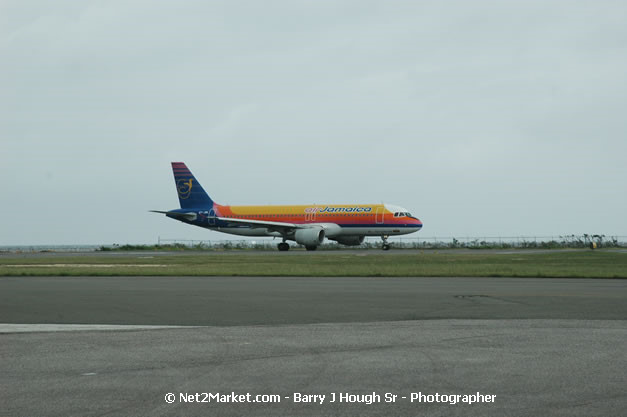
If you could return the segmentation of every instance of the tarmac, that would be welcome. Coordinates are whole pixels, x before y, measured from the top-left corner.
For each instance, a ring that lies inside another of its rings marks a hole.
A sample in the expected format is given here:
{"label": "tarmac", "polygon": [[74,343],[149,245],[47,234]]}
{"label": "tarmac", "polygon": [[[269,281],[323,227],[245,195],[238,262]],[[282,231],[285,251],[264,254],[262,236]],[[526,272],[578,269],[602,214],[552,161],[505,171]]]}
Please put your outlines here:
{"label": "tarmac", "polygon": [[61,416],[139,415],[152,416],[187,415],[268,415],[413,416],[426,415],[481,416],[556,416],[625,415],[627,400],[627,280],[519,278],[337,278],[210,277],[6,277],[0,279],[0,386],[3,406],[0,415]]}
{"label": "tarmac", "polygon": [[435,319],[597,319],[616,320],[627,319],[627,280],[527,278],[463,278],[453,277],[423,278],[369,277],[365,278],[345,277],[321,278],[315,277],[0,277],[0,323],[29,323],[214,326],[303,324],[316,323],[395,321]]}

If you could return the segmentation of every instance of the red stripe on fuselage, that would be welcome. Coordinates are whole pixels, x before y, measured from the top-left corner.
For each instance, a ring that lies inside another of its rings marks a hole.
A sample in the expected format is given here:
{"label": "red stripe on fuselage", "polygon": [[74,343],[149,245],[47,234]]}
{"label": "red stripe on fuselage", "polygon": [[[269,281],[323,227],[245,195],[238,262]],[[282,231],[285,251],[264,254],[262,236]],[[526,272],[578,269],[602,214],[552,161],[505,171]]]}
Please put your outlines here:
{"label": "red stripe on fuselage", "polygon": [[402,218],[394,217],[394,213],[384,213],[380,222],[376,223],[376,213],[367,213],[365,216],[352,214],[340,215],[332,215],[316,214],[315,216],[310,214],[282,214],[268,213],[256,215],[249,214],[247,215],[235,215],[229,206],[219,206],[219,212],[221,217],[231,217],[236,219],[280,222],[298,224],[326,223],[364,225],[364,226],[384,223],[388,225],[399,224],[399,225],[412,224],[421,225],[421,221],[403,217]]}

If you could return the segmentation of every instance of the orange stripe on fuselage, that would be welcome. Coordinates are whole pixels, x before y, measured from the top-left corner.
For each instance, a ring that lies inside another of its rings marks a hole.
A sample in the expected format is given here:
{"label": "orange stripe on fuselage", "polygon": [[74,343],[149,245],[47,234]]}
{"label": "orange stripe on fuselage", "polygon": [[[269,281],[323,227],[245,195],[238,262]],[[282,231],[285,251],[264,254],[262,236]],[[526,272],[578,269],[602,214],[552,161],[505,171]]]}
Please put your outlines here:
{"label": "orange stripe on fuselage", "polygon": [[357,204],[359,205],[302,205],[270,206],[218,206],[217,211],[221,217],[226,217],[292,223],[332,223],[371,224],[376,222],[377,208],[384,215],[383,222],[388,223],[395,219],[392,212],[386,209],[384,205]]}

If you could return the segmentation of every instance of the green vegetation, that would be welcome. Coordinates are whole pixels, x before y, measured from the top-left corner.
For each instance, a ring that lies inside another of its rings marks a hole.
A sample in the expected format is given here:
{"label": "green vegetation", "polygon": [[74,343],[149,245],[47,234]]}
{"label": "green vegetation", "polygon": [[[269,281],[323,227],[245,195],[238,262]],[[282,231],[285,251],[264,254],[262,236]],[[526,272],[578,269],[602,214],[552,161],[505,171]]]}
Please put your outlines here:
{"label": "green vegetation", "polygon": [[[394,249],[497,249],[530,248],[547,249],[588,248],[594,243],[599,248],[611,248],[624,247],[624,242],[619,241],[618,236],[609,237],[597,234],[584,234],[582,235],[570,235],[548,238],[539,238],[521,237],[472,239],[468,238],[453,238],[441,240],[434,238],[395,240],[390,241]],[[184,241],[152,245],[133,245],[129,244],[121,245],[100,246],[99,251],[182,251],[186,250],[201,251],[243,250],[263,250],[276,251],[277,240],[263,240],[259,241],[241,240],[235,241],[206,242],[202,241]],[[375,239],[364,242],[358,249],[381,249],[381,241]],[[320,247],[324,250],[356,249],[347,247],[328,241]]]}
{"label": "green vegetation", "polygon": [[225,253],[177,254],[154,256],[137,254],[125,256],[91,255],[74,256],[16,257],[0,257],[0,276],[44,275],[103,276],[134,275],[141,276],[349,276],[480,276],[503,277],[568,277],[627,278],[627,253],[607,250],[570,250],[541,253],[529,253],[522,249],[505,253],[460,253],[453,251],[401,252],[386,254],[335,251],[324,253]]}

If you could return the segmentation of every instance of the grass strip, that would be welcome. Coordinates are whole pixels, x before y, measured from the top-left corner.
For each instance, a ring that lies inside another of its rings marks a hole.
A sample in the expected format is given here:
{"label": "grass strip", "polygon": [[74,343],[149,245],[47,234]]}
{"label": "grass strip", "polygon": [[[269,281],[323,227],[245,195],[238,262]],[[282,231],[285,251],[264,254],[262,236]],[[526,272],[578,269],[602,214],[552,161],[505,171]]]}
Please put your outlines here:
{"label": "grass strip", "polygon": [[627,253],[607,251],[565,251],[542,253],[527,253],[523,251],[511,253],[482,253],[464,254],[441,252],[395,254],[391,255],[359,253],[329,255],[322,253],[297,255],[275,254],[224,254],[216,253],[152,257],[138,256],[121,257],[115,256],[71,256],[0,258],[0,276],[318,276],[322,277],[345,276],[399,276],[418,277],[422,276],[559,277],[627,278]]}

